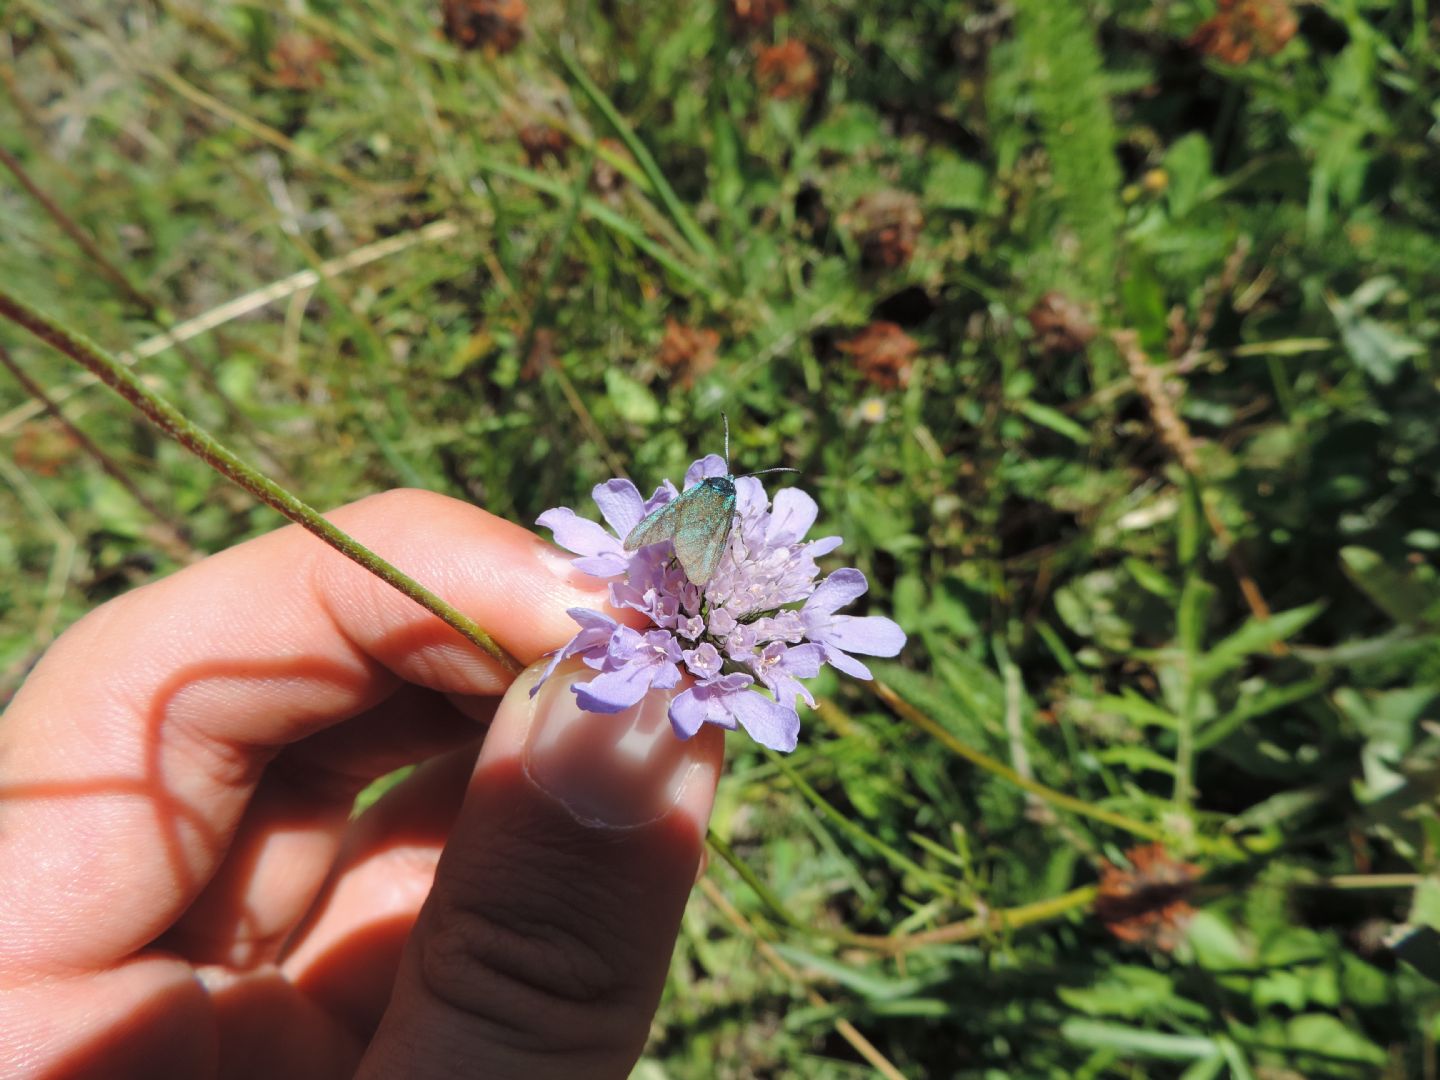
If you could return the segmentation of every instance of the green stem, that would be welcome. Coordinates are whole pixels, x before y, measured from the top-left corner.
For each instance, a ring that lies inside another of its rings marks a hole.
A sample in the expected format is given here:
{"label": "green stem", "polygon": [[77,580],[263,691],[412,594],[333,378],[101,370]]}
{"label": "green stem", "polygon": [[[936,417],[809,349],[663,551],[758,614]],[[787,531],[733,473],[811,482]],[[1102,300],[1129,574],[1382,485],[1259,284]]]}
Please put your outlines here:
{"label": "green stem", "polygon": [[1154,841],[1163,841],[1166,835],[1159,829],[1061,792],[1024,777],[1000,761],[967,745],[902,698],[889,686],[877,680],[871,685],[877,695],[904,719],[929,734],[959,756],[1054,806],[1110,825],[1135,835]]}
{"label": "green stem", "polygon": [[812,929],[790,913],[783,902],[759,877],[722,837],[712,829],[707,832],[707,843],[751,889],[773,916],[792,929],[804,931]]}
{"label": "green stem", "polygon": [[317,511],[250,466],[192,421],[96,344],[0,289],[0,314],[85,367],[133,405],[157,427],[223,475],[440,618],[512,673],[518,673],[522,666],[471,619],[325,519]]}

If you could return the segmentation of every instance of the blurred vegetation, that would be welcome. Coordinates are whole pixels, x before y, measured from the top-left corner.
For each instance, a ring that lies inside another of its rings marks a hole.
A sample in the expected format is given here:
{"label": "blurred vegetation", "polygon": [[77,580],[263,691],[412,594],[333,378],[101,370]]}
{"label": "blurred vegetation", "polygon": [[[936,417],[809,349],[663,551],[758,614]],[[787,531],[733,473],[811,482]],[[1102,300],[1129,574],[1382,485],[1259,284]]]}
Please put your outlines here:
{"label": "blurred vegetation", "polygon": [[[717,445],[728,412],[737,469],[794,465],[845,545],[833,565],[859,565],[912,641],[873,687],[831,681],[795,755],[780,761],[736,740],[714,827],[723,850],[694,898],[641,1077],[857,1077],[888,1067],[912,1077],[1436,1077],[1440,963],[1440,491],[1440,13],[1426,0],[879,0],[641,4],[484,0],[420,3],[0,0],[0,283],[133,360],[148,379],[254,463],[318,506],[403,484],[433,487],[524,523],[622,470],[647,488]],[[0,341],[95,448],[40,411],[9,373],[0,376],[0,701],[67,622],[108,597],[277,524],[275,517],[144,426],[123,404],[12,328]]]}

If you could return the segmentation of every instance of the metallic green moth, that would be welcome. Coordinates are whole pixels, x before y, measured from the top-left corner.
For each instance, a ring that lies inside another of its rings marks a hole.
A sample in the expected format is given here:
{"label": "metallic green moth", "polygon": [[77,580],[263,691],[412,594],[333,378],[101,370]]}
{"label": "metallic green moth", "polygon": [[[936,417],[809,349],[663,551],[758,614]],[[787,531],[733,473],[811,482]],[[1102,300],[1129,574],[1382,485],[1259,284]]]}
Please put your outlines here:
{"label": "metallic green moth", "polygon": [[736,503],[736,488],[732,476],[713,476],[702,479],[670,502],[653,511],[637,524],[624,541],[625,550],[631,551],[668,540],[673,542],[676,557],[691,582],[702,590],[714,574],[726,547],[733,525]]}

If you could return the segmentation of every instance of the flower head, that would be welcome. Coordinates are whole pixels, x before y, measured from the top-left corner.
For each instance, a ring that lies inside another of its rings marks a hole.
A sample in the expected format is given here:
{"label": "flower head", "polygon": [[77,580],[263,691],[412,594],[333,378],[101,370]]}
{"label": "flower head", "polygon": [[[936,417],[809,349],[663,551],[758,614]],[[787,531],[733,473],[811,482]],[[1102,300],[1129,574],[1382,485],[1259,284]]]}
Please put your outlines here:
{"label": "flower head", "polygon": [[[735,514],[725,551],[703,589],[689,581],[668,540],[627,552],[625,540],[646,515],[680,497],[681,492],[667,480],[646,500],[630,480],[609,480],[591,492],[608,529],[563,507],[546,511],[537,522],[552,530],[556,543],[577,555],[573,566],[587,574],[609,580],[610,606],[642,613],[649,625],[639,631],[597,611],[570,610],[581,630],[553,656],[541,684],[562,660],[577,656],[597,674],[571,687],[582,710],[616,713],[637,703],[650,688],[673,689],[685,673],[694,683],[672,700],[668,715],[676,735],[687,739],[706,723],[745,731],[760,744],[784,752],[795,748],[800,727],[796,701],[815,702],[801,680],[816,676],[824,663],[867,680],[871,672],[851,654],[895,656],[906,637],[891,619],[838,614],[867,590],[866,578],[856,569],[842,569],[822,578],[816,559],[839,546],[840,537],[805,540],[819,513],[813,498],[795,488],[781,490],[771,501],[757,477],[735,478]],[[729,475],[726,462],[715,454],[695,461],[685,475],[684,491],[708,477]]]}
{"label": "flower head", "polygon": [[1163,845],[1157,843],[1130,848],[1125,854],[1130,864],[1129,870],[1108,862],[1102,865],[1095,912],[1115,937],[1126,942],[1141,944],[1170,953],[1182,939],[1195,911],[1188,901],[1201,871],[1198,866],[1174,858]]}

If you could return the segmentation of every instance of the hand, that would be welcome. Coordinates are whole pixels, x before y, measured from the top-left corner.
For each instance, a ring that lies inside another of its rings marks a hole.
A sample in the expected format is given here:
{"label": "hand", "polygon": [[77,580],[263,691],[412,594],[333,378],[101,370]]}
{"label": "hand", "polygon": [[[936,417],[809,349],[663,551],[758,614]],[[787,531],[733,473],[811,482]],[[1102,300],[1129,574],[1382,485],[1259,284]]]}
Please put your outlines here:
{"label": "hand", "polygon": [[[565,671],[530,698],[538,666],[515,680],[439,620],[295,526],[246,543],[100,607],[67,632],[43,658],[0,723],[0,1075],[62,1077],[625,1077],[639,1055],[655,1010],[685,902],[697,872],[723,747],[714,728],[682,743],[669,732],[663,694],[617,717],[577,713]],[[424,492],[391,492],[342,508],[332,520],[473,617],[526,664],[572,636],[566,607],[603,607],[605,594],[532,534],[465,504]],[[358,820],[349,818],[355,794],[374,778],[408,762],[426,762]]]}

